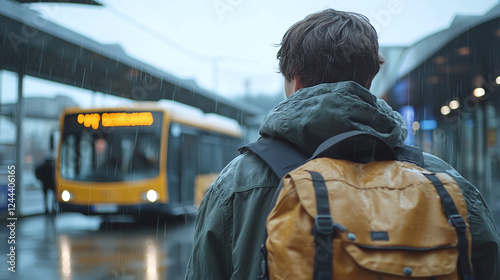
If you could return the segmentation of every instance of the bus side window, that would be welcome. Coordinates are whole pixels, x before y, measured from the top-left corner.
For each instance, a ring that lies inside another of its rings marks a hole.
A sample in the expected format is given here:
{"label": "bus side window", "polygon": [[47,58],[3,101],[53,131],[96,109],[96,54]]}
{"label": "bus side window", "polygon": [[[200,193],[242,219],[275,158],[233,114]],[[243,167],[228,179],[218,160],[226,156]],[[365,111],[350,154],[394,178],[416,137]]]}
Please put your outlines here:
{"label": "bus side window", "polygon": [[192,203],[194,198],[194,180],[198,172],[198,142],[197,144],[198,138],[195,130],[191,133],[183,133],[181,136],[181,150],[180,152],[181,156],[180,173],[181,177],[180,184],[181,188],[180,192],[181,196],[181,201],[187,203]]}
{"label": "bus side window", "polygon": [[229,161],[224,160],[227,158],[224,155],[225,146],[224,145],[225,139],[224,137],[208,135],[204,135],[200,142],[200,154],[199,159],[200,173],[206,174],[209,173],[219,173],[228,162]]}
{"label": "bus side window", "polygon": [[182,130],[178,124],[172,124],[170,129],[170,133],[168,138],[167,149],[167,176],[168,184],[169,200],[173,202],[180,202],[180,196],[179,192],[180,186],[180,159],[181,139],[180,135]]}

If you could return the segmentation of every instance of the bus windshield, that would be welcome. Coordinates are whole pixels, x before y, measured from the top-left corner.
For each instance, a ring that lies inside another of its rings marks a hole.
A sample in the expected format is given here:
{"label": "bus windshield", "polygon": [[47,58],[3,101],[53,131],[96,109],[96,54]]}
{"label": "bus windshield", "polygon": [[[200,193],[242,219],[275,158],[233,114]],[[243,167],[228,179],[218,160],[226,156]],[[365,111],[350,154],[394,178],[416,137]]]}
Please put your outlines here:
{"label": "bus windshield", "polygon": [[[115,126],[84,126],[82,122],[78,123],[80,114],[70,114],[65,116],[60,158],[60,173],[63,178],[68,180],[102,182],[109,182],[139,180],[153,177],[159,174],[159,161],[161,138],[161,130],[162,112],[151,112],[153,123],[145,125],[129,125],[122,123]],[[85,116],[95,116],[101,113],[93,113]]]}

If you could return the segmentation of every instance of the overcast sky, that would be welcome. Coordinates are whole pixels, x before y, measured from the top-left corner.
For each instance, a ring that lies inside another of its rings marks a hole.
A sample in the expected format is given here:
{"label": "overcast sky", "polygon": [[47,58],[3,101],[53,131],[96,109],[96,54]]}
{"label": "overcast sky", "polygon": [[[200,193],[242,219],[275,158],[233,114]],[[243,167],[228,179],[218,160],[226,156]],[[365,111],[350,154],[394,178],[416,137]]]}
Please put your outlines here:
{"label": "overcast sky", "polygon": [[[377,29],[381,46],[409,46],[429,35],[448,27],[456,14],[481,15],[497,4],[498,0],[421,0],[417,1],[393,0],[357,0],[341,1],[309,0],[305,1],[291,0],[189,0],[183,1],[167,0],[98,0],[104,7],[69,4],[30,4],[26,6],[37,11],[47,19],[104,44],[120,44],[128,55],[181,78],[195,80],[200,86],[228,97],[233,97],[247,92],[251,94],[282,92],[282,76],[276,73],[277,65],[275,44],[279,43],[288,27],[308,14],[327,8],[359,12],[366,15]],[[82,91],[29,78],[25,82],[26,96],[64,92],[78,93]],[[12,102],[15,98],[15,76],[9,73],[1,75],[2,102]]]}

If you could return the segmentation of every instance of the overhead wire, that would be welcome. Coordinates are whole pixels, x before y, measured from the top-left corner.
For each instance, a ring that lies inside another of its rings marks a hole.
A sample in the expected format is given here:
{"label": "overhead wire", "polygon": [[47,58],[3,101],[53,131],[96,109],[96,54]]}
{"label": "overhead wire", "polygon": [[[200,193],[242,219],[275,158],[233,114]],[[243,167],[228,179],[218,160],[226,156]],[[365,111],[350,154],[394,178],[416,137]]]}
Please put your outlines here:
{"label": "overhead wire", "polygon": [[161,33],[148,26],[133,18],[129,16],[123,12],[106,3],[104,6],[108,11],[117,17],[133,25],[137,28],[159,40],[172,47],[178,51],[194,59],[201,59],[209,62],[210,59],[195,52],[167,37]]}

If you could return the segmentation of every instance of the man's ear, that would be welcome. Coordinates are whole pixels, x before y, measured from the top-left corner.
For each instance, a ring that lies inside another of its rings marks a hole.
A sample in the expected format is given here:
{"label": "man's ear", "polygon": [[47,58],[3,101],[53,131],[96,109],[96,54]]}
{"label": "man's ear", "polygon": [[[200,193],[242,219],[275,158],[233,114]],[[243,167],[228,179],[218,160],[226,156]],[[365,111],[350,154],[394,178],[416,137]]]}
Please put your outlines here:
{"label": "man's ear", "polygon": [[294,92],[295,92],[303,88],[303,86],[302,81],[300,76],[295,76],[294,79]]}

